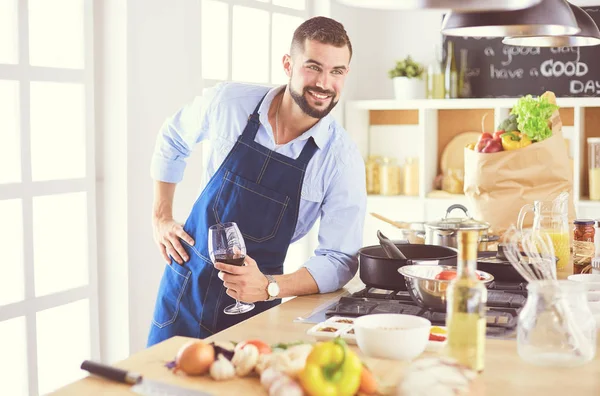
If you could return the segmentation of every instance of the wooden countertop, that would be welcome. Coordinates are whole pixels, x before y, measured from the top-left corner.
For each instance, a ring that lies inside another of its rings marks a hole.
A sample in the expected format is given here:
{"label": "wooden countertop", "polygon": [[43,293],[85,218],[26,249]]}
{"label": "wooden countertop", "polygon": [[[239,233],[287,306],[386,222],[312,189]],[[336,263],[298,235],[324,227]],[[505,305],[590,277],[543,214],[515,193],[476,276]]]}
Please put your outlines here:
{"label": "wooden countertop", "polygon": [[[485,370],[479,378],[485,396],[521,395],[534,396],[563,395],[594,396],[600,395],[600,333],[598,339],[599,347],[595,360],[583,366],[569,369],[539,367],[528,364],[518,357],[515,341],[497,340],[487,339]],[[258,338],[273,344],[279,342],[291,342],[299,340],[315,341],[305,333],[313,325],[293,322],[296,317],[306,317],[317,307],[330,302],[344,292],[356,290],[360,285],[353,280],[345,289],[334,293],[299,297],[295,298],[211,337],[207,340],[232,341],[241,341],[245,339]],[[187,377],[183,375],[175,375],[165,367],[165,363],[173,359],[179,347],[190,339],[182,337],[174,337],[150,348],[143,350],[113,365],[143,374],[147,378],[205,391],[217,395],[241,394],[246,395],[267,395],[256,377],[239,378],[222,382],[213,381],[209,376],[195,377]],[[104,395],[132,395],[127,386],[90,376],[62,388],[51,395],[57,396]],[[364,358],[385,386],[392,387],[402,379],[403,370],[408,363],[388,360]],[[434,354],[426,351],[423,356]]]}

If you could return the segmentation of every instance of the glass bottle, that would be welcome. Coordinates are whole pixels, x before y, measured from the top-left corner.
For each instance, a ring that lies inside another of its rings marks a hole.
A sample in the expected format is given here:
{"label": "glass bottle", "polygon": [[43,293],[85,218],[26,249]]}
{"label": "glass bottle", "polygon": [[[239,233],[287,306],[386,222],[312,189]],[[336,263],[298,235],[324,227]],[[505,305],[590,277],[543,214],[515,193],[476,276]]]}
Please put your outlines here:
{"label": "glass bottle", "polygon": [[[445,97],[444,80],[444,73],[441,66],[441,60],[439,57],[439,51],[436,51],[436,59],[433,63],[428,66],[427,81],[427,98],[432,99],[442,99]],[[438,50],[441,47],[437,46]]]}
{"label": "glass bottle", "polygon": [[535,365],[546,366],[573,367],[591,361],[596,355],[596,324],[588,303],[584,283],[565,280],[557,281],[545,280],[530,282],[527,287],[528,291],[527,301],[519,315],[517,330],[517,347],[519,356],[524,360]]}
{"label": "glass bottle", "polygon": [[486,331],[486,314],[487,290],[484,284],[477,278],[476,269],[479,235],[479,230],[458,230],[458,247],[457,276],[450,283],[447,290],[447,303],[446,324],[448,332],[447,355],[475,371],[480,372],[484,370],[484,354]]}
{"label": "glass bottle", "polygon": [[466,74],[468,63],[468,49],[460,49],[460,69],[458,77],[458,96],[462,98],[467,98],[471,97],[471,89],[470,82]]}
{"label": "glass bottle", "polygon": [[454,45],[452,41],[448,40],[446,59],[445,68],[445,98],[458,98],[458,73],[456,65],[456,61],[454,53]]}
{"label": "glass bottle", "polygon": [[600,200],[600,138],[587,138],[588,148],[588,163],[589,197],[590,200]]}

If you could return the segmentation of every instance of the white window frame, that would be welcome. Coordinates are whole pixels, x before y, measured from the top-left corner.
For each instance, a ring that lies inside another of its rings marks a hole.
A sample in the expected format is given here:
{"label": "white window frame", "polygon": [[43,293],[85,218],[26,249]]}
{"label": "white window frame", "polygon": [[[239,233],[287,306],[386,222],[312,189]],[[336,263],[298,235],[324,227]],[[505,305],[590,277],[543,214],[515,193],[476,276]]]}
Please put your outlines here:
{"label": "white window frame", "polygon": [[272,50],[272,15],[274,12],[302,18],[305,20],[310,18],[313,14],[313,0],[306,0],[306,6],[304,10],[299,10],[272,4],[272,0],[267,3],[256,0],[218,0],[224,3],[228,4],[228,74],[226,80],[214,79],[205,79],[202,75],[203,87],[210,87],[224,81],[228,81],[247,82],[245,81],[232,80],[233,60],[232,46],[233,34],[233,6],[236,5],[262,10],[269,12],[269,18],[268,71],[269,81],[259,84],[272,86],[279,85],[272,82],[272,72],[271,68]]}
{"label": "white window frame", "polygon": [[[92,359],[99,359],[98,286],[96,244],[96,216],[94,98],[93,0],[84,0],[84,69],[72,69],[30,66],[29,61],[29,41],[28,0],[18,0],[18,64],[0,64],[0,79],[19,81],[19,94],[21,161],[21,183],[0,184],[0,200],[13,199],[20,199],[22,203],[23,217],[23,255],[25,278],[25,300],[0,307],[0,322],[19,317],[26,317],[27,364],[29,396],[38,396],[38,363],[36,314],[41,311],[85,299],[89,301],[90,313],[90,350]],[[30,83],[34,81],[41,81],[65,83],[78,83],[83,85],[85,101],[86,173],[85,178],[32,182],[30,139]],[[74,192],[85,192],[87,196],[87,206],[89,283],[84,286],[40,297],[35,297],[33,250],[33,210],[32,203],[34,197]]]}

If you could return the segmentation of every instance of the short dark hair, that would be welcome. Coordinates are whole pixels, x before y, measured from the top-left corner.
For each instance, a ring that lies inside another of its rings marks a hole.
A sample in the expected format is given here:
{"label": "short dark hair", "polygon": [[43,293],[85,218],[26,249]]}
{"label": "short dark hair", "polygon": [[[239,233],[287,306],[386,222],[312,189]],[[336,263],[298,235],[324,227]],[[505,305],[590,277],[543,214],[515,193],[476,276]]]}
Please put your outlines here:
{"label": "short dark hair", "polygon": [[324,44],[330,44],[336,47],[342,47],[347,46],[350,53],[350,59],[352,56],[352,46],[344,26],[340,23],[330,18],[318,16],[309,19],[304,22],[295,30],[291,45],[291,53],[296,48],[304,49],[304,44],[306,39],[319,41]]}

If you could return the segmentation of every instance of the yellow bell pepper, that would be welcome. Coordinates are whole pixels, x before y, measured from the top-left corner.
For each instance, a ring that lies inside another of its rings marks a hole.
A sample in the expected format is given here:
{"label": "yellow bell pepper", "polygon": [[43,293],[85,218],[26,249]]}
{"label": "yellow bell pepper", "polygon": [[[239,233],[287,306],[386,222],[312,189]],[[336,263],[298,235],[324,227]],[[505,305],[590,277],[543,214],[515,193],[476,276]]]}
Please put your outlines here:
{"label": "yellow bell pepper", "polygon": [[505,151],[518,149],[521,148],[521,140],[520,133],[516,132],[510,132],[502,135],[501,139],[503,148]]}
{"label": "yellow bell pepper", "polygon": [[502,135],[501,139],[502,141],[502,145],[504,150],[513,150],[525,147],[533,143],[532,142],[527,135],[519,132],[510,132]]}
{"label": "yellow bell pepper", "polygon": [[300,372],[299,377],[300,382],[305,391],[311,396],[351,396],[356,394],[360,386],[362,367],[362,363],[360,359],[353,351],[349,349],[344,341],[340,338],[336,338],[334,341],[322,342],[316,344],[307,358],[304,369]]}
{"label": "yellow bell pepper", "polygon": [[470,150],[475,151],[475,149],[476,143],[471,143],[467,145],[466,144],[466,148]]}

